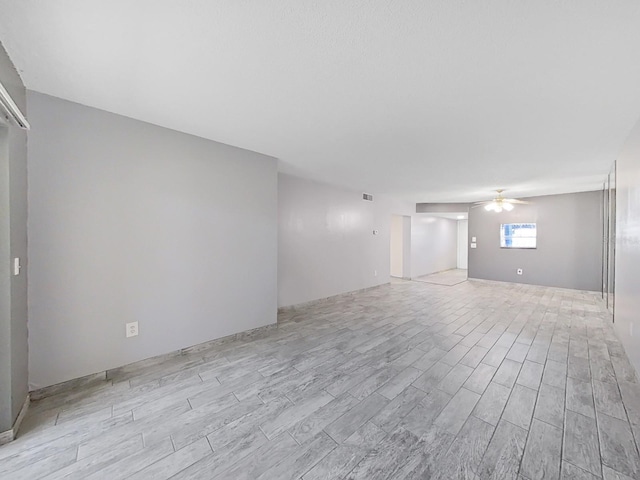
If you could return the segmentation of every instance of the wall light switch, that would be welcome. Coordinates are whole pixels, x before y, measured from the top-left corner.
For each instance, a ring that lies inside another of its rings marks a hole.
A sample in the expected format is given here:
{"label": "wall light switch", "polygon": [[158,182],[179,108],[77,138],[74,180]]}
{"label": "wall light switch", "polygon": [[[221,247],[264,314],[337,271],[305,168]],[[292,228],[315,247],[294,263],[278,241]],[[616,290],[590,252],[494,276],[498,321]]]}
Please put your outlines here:
{"label": "wall light switch", "polygon": [[14,276],[18,276],[20,273],[21,267],[19,258],[14,258],[13,267],[13,274]]}
{"label": "wall light switch", "polygon": [[471,242],[476,243],[476,241],[477,241],[475,236],[471,238]]}
{"label": "wall light switch", "polygon": [[477,245],[476,243],[471,243],[470,246],[470,248],[475,249],[476,249]]}

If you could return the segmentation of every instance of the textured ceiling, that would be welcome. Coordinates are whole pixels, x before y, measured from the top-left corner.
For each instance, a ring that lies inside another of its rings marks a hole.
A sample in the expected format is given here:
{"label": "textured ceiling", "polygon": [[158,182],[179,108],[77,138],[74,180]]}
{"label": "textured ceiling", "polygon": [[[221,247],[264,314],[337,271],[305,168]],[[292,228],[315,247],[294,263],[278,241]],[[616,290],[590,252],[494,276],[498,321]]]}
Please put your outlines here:
{"label": "textured ceiling", "polygon": [[0,0],[0,38],[30,89],[280,158],[282,171],[374,193],[394,194],[416,201],[464,201],[491,198],[493,188],[507,188],[509,197],[597,189],[640,112],[640,1],[577,0],[515,2],[511,0],[472,1],[380,0],[275,1],[59,0],[54,2]]}

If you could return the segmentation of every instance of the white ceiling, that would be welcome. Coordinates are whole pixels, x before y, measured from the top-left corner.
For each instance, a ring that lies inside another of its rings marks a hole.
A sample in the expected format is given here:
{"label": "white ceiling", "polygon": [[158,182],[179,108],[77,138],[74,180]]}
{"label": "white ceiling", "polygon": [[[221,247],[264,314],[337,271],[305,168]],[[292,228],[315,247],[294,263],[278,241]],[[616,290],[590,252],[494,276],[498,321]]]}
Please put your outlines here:
{"label": "white ceiling", "polygon": [[58,0],[54,2],[0,0],[0,38],[30,89],[280,158],[283,171],[369,192],[393,194],[416,201],[467,201],[491,198],[493,188],[507,188],[509,197],[597,189],[640,112],[640,1],[538,0],[529,2],[450,0],[276,0],[193,0],[186,2],[163,0]]}

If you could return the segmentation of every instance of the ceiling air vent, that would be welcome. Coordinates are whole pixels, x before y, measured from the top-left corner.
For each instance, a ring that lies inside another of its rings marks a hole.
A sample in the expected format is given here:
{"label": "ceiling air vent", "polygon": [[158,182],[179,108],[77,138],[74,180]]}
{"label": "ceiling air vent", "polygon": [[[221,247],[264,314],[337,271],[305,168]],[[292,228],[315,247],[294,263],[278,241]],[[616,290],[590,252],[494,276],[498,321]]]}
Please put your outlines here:
{"label": "ceiling air vent", "polygon": [[363,200],[368,201],[373,201],[373,195],[365,193],[363,193]]}

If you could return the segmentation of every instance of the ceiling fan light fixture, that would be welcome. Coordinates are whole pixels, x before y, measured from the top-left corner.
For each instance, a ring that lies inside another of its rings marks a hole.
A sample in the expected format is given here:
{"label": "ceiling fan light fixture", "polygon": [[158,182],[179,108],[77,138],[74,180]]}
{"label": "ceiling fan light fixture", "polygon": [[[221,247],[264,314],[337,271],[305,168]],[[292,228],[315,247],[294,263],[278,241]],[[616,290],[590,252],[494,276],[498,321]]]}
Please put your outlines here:
{"label": "ceiling fan light fixture", "polygon": [[498,202],[494,201],[484,206],[486,211],[492,211],[498,213],[502,212],[505,207],[505,206],[502,202]]}
{"label": "ceiling fan light fixture", "polygon": [[503,211],[511,212],[515,208],[515,204],[527,204],[532,202],[515,199],[505,198],[502,194],[504,190],[495,190],[499,195],[493,199],[494,200],[477,202],[471,207],[476,208],[474,207],[484,206],[485,211],[499,213]]}

